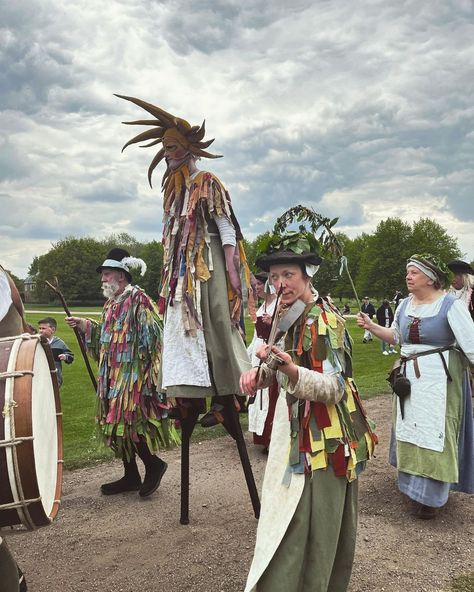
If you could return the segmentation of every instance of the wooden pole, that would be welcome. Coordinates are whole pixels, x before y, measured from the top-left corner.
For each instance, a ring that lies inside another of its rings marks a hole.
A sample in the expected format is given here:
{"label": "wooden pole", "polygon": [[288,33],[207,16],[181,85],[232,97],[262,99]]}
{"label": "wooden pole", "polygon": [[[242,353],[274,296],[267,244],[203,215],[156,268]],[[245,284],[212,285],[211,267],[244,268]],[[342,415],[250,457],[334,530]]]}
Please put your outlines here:
{"label": "wooden pole", "polygon": [[[95,392],[97,392],[97,383],[95,375],[90,365],[89,360],[81,334],[77,327],[72,327],[73,330],[76,336],[84,361]],[[61,301],[65,312],[68,317],[72,316],[63,295],[60,290],[58,286],[55,286],[49,282],[45,281],[46,285],[55,292]]]}

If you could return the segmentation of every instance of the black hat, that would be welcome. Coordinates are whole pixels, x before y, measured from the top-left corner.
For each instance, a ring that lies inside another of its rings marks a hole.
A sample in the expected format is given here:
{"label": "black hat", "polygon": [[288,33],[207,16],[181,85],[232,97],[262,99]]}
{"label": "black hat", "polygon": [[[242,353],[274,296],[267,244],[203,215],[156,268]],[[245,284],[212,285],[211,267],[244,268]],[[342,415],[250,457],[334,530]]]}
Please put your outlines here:
{"label": "black hat", "polygon": [[275,251],[275,252],[265,255],[260,256],[256,261],[256,265],[265,271],[269,271],[271,265],[284,264],[304,264],[320,265],[322,259],[315,253],[310,252],[302,253],[296,253],[292,251]]}
{"label": "black hat", "polygon": [[141,259],[133,257],[124,249],[120,248],[113,248],[108,253],[105,260],[102,265],[96,268],[97,273],[101,273],[104,268],[112,269],[116,269],[124,272],[129,282],[133,281],[130,272],[130,268],[139,267],[141,268],[141,276],[146,272],[146,263]]}
{"label": "black hat", "polygon": [[256,265],[265,271],[269,271],[270,265],[285,264],[294,264],[319,266],[322,260],[316,252],[317,242],[313,234],[304,230],[300,229],[300,231],[288,231],[284,234],[272,237],[266,250],[256,259]]}
{"label": "black hat", "polygon": [[454,273],[457,273],[474,275],[474,269],[468,263],[461,260],[453,260],[447,264],[448,268]]}
{"label": "black hat", "polygon": [[268,277],[267,273],[261,272],[257,272],[253,274],[256,279],[262,283],[265,284],[268,279]]}

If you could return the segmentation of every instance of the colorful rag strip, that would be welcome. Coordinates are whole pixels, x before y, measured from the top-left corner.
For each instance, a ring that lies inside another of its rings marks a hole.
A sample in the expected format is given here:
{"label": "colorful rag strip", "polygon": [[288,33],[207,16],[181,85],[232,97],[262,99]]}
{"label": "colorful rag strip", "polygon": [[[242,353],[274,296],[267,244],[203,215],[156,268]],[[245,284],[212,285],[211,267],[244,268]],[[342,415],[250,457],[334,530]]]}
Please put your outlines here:
{"label": "colorful rag strip", "polygon": [[97,394],[98,398],[97,422],[107,444],[119,454],[123,448],[129,453],[140,437],[145,438],[152,450],[178,442],[179,438],[174,428],[169,426],[167,419],[168,407],[165,396],[157,391],[157,384],[160,360],[162,325],[156,306],[140,288],[131,286],[116,300],[109,299],[104,306],[101,323],[89,321],[86,342],[89,352],[99,365]]}
{"label": "colorful rag strip", "polygon": [[[237,242],[236,257],[239,261],[242,284],[248,290],[249,309],[251,315],[255,308],[252,291],[248,289],[250,285],[250,271],[246,260],[240,228],[234,214],[229,194],[219,179],[211,173],[200,171],[191,179],[188,168],[185,164],[174,172],[167,175],[163,185],[164,203],[164,225],[163,236],[164,256],[159,305],[160,312],[163,314],[168,304],[173,302],[178,286],[182,286],[182,293],[178,295],[181,302],[184,326],[188,334],[195,335],[200,326],[200,292],[196,282],[206,282],[210,277],[213,267],[208,226],[214,216],[227,218],[235,228]],[[233,289],[227,273],[227,280],[229,307],[232,321],[236,324],[240,321],[242,299],[240,295]]]}
{"label": "colorful rag strip", "polygon": [[328,405],[318,402],[290,399],[289,404],[289,416],[291,427],[291,434],[289,450],[289,473],[303,473],[308,474],[315,470],[326,469],[330,464],[337,476],[346,477],[348,481],[355,480],[365,465],[365,461],[372,456],[378,438],[373,430],[374,424],[366,416],[356,385],[351,376],[351,339],[346,330],[343,319],[326,301],[319,300],[307,308],[300,322],[288,333],[285,343],[285,351],[291,351],[294,363],[319,372],[323,372],[323,361],[327,359],[335,367],[340,369],[346,393],[339,403]]}

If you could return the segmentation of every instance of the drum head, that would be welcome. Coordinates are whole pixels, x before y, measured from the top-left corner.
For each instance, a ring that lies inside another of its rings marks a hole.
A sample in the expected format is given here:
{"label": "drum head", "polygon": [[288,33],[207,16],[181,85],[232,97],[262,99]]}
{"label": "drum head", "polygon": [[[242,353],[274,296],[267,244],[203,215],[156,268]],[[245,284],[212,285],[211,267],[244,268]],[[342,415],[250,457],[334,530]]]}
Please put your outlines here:
{"label": "drum head", "polygon": [[34,362],[34,374],[32,384],[32,429],[35,464],[37,483],[45,514],[50,517],[53,509],[57,480],[58,441],[55,394],[51,378],[49,364],[43,347],[36,347]]}

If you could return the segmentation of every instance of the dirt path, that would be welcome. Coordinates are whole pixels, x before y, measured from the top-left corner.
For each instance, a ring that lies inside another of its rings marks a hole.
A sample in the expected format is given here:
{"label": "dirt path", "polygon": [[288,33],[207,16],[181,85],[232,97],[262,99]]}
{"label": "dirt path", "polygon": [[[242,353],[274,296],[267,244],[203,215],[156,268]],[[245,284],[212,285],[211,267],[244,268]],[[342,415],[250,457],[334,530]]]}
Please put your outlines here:
{"label": "dirt path", "polygon": [[[236,448],[229,437],[193,445],[191,452],[191,525],[179,525],[179,449],[165,454],[169,469],[159,491],[148,499],[141,499],[134,492],[110,498],[99,495],[99,484],[121,476],[121,464],[116,462],[66,473],[63,491],[63,506],[60,516],[52,526],[33,533],[9,537],[10,545],[27,576],[30,592],[153,592],[163,590],[175,592],[242,592],[252,556],[256,526]],[[415,517],[413,506],[400,495],[395,485],[395,472],[387,463],[390,400],[387,396],[367,401],[368,414],[376,420],[381,441],[377,455],[361,479],[358,542],[350,592],[438,592],[448,590],[450,577],[474,571],[472,548],[474,537],[474,506],[471,496],[453,493],[444,511],[434,521],[424,522]],[[266,459],[259,449],[249,444],[249,453],[259,489]]]}

